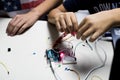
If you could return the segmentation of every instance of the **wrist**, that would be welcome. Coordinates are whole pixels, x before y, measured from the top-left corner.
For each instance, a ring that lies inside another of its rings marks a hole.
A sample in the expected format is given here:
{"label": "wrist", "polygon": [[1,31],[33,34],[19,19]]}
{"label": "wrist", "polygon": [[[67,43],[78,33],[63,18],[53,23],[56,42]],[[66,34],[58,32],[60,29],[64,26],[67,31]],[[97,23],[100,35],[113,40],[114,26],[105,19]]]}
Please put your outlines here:
{"label": "wrist", "polygon": [[113,9],[111,11],[110,9],[112,18],[113,26],[117,26],[120,25],[120,8],[116,8],[118,9]]}
{"label": "wrist", "polygon": [[29,12],[32,13],[39,18],[41,15],[41,13],[37,10],[34,8]]}

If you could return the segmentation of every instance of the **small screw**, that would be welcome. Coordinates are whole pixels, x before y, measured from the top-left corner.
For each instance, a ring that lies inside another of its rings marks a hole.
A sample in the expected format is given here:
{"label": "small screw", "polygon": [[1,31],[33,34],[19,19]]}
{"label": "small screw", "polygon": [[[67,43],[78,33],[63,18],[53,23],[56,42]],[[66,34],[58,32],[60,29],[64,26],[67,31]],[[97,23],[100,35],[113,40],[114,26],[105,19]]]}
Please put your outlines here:
{"label": "small screw", "polygon": [[35,51],[33,54],[34,55],[36,55]]}
{"label": "small screw", "polygon": [[11,50],[11,48],[8,48],[8,52],[12,51]]}

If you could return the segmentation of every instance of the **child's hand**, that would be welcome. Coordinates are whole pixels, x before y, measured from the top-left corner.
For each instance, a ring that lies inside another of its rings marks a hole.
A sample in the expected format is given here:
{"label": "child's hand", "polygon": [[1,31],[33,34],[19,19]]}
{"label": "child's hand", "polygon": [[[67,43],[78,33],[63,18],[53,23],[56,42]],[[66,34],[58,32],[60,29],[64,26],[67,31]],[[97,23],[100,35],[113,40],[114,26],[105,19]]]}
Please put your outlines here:
{"label": "child's hand", "polygon": [[93,42],[95,40],[101,35],[109,29],[110,29],[111,26],[112,28],[114,18],[113,20],[114,13],[113,15],[111,12],[107,11],[103,11],[95,14],[93,14],[88,16],[84,18],[82,22],[80,24],[78,28],[77,36],[78,40],[80,37],[83,41],[84,40],[88,37],[90,36],[90,41]]}
{"label": "child's hand", "polygon": [[66,12],[62,13],[63,12],[55,14],[55,24],[58,30],[59,31],[63,32],[68,33],[76,32],[78,27],[78,24],[77,19],[74,13],[72,12]]}
{"label": "child's hand", "polygon": [[6,33],[11,36],[18,35],[22,33],[29,28],[36,22],[39,17],[36,13],[31,11],[31,12],[25,14],[17,15],[10,21],[6,30]]}

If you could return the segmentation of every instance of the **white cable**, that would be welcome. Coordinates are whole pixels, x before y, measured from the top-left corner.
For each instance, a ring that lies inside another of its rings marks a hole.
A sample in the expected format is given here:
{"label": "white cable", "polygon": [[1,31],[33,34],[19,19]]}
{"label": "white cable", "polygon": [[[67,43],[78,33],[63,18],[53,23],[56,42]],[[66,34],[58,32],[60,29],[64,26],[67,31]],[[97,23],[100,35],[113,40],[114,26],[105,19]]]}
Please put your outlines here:
{"label": "white cable", "polygon": [[90,74],[94,71],[100,68],[104,67],[107,59],[107,56],[105,51],[102,47],[98,46],[103,50],[105,57],[104,61],[102,61],[99,55],[98,51],[97,46],[96,46],[98,41],[96,42],[95,43],[95,49],[97,54],[102,62],[102,64],[100,66],[92,68],[88,73],[86,77],[85,76],[85,80],[87,80]]}

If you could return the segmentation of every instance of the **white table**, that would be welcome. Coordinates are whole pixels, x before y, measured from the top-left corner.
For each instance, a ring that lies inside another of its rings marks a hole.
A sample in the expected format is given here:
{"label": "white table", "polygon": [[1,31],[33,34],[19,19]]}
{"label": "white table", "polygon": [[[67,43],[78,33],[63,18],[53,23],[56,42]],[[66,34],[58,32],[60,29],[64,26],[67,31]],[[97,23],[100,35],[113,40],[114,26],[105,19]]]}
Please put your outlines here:
{"label": "white table", "polygon": [[[15,36],[13,37],[7,36],[6,31],[5,33],[7,25],[10,20],[9,18],[0,18],[0,80],[55,80],[55,78],[49,66],[46,62],[46,60],[44,56],[45,54],[45,50],[49,48],[51,46],[51,42],[57,38],[58,36],[57,30],[53,26],[49,24],[45,21],[38,21],[34,24],[32,28],[31,28],[26,32],[24,34]],[[102,64],[100,59],[97,54],[91,51],[90,50],[88,47],[80,47],[80,49],[76,48],[82,53],[76,54],[77,62],[77,64],[65,65],[63,65],[59,63],[53,63],[54,69],[57,74],[60,78],[59,80],[78,80],[76,74],[72,72],[63,70],[67,67],[73,69],[80,73],[80,79],[83,80],[84,80],[89,71],[95,67],[96,67]],[[98,42],[97,46],[99,49],[99,55],[102,59],[104,62],[105,55],[100,47],[101,47],[105,50],[107,57],[107,59],[104,66],[92,72],[89,76],[87,80],[96,80],[108,80],[111,66],[113,55],[113,50],[112,43],[108,41],[102,41],[102,40]],[[6,71],[8,70],[10,72],[9,76]],[[8,51],[8,48],[11,48],[11,51]],[[90,43],[90,44],[94,46],[94,43]],[[59,67],[57,66],[62,65]],[[97,77],[99,76],[100,78]]]}

